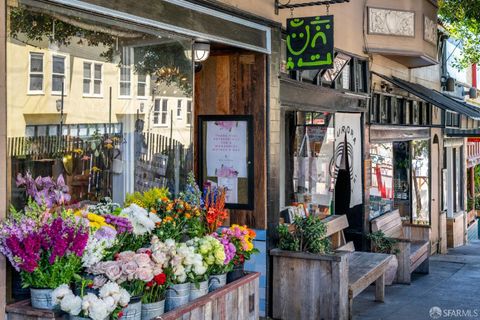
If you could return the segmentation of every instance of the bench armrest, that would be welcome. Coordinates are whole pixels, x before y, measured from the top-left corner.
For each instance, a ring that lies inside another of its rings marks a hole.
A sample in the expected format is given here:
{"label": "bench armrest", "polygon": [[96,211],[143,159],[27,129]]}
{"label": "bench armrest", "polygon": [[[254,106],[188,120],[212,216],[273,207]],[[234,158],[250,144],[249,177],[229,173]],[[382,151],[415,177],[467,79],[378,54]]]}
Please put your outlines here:
{"label": "bench armrest", "polygon": [[404,232],[406,237],[411,240],[414,241],[428,241],[430,240],[430,236],[431,230],[430,226],[423,225],[419,225],[407,223],[403,224]]}

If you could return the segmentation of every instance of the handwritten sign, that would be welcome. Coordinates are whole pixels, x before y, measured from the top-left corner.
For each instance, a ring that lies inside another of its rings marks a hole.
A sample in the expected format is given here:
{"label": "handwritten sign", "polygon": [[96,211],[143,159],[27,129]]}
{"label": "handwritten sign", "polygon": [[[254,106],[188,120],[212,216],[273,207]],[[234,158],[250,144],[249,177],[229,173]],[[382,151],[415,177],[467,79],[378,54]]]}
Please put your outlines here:
{"label": "handwritten sign", "polygon": [[334,20],[332,15],[327,16],[322,16],[298,18],[287,19],[287,70],[317,69],[329,69],[333,67],[333,59],[334,39],[333,35],[334,25]]}

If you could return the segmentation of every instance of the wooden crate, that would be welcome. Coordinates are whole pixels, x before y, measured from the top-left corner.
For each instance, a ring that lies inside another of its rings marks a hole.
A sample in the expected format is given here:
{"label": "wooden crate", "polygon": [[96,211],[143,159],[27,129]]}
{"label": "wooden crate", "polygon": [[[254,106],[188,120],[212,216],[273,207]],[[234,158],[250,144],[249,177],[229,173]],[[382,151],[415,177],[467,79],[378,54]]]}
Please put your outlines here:
{"label": "wooden crate", "polygon": [[10,320],[52,320],[69,319],[63,312],[59,311],[44,310],[32,308],[30,304],[30,300],[23,300],[6,306],[6,310],[7,318]]}
{"label": "wooden crate", "polygon": [[214,319],[223,320],[228,319],[251,320],[259,318],[259,279],[260,273],[249,273],[245,276],[203,297],[197,299],[181,307],[164,314],[157,319],[166,320],[175,320],[179,319],[186,320],[195,320],[202,319],[207,320]]}

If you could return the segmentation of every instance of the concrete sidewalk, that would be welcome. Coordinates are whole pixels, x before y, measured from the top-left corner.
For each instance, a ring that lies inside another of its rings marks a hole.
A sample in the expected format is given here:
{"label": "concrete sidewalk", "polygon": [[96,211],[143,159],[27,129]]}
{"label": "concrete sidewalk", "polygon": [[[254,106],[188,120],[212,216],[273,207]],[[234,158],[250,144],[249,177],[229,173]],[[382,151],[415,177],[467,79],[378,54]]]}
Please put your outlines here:
{"label": "concrete sidewalk", "polygon": [[366,290],[354,300],[354,320],[415,320],[448,319],[480,319],[480,241],[475,241],[468,245],[454,249],[450,249],[448,255],[435,255],[430,258],[430,275],[413,274],[411,285],[394,285],[386,287],[385,298],[385,303],[374,302],[374,287],[372,286]]}

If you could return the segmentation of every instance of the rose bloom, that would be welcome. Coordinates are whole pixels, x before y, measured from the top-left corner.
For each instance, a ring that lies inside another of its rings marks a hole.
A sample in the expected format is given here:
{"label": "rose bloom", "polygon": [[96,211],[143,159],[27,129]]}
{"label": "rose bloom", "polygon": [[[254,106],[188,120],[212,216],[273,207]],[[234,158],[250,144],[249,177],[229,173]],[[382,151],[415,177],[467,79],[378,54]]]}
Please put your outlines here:
{"label": "rose bloom", "polygon": [[142,268],[138,268],[136,272],[136,278],[139,280],[146,282],[153,280],[154,276],[151,268],[147,268],[143,267]]}
{"label": "rose bloom", "polygon": [[114,281],[116,280],[121,276],[122,272],[122,270],[119,264],[113,261],[109,261],[104,264],[105,275],[112,281]]}
{"label": "rose bloom", "polygon": [[148,254],[144,253],[139,253],[141,254],[136,254],[134,258],[135,262],[137,263],[139,267],[149,267],[151,264],[151,260]]}
{"label": "rose bloom", "polygon": [[130,261],[122,265],[122,270],[125,275],[126,275],[128,280],[133,280],[135,275],[135,273],[138,268],[138,264],[134,261]]}
{"label": "rose bloom", "polygon": [[135,252],[131,251],[126,251],[119,253],[116,258],[117,261],[128,262],[132,260],[135,256],[136,255]]}

